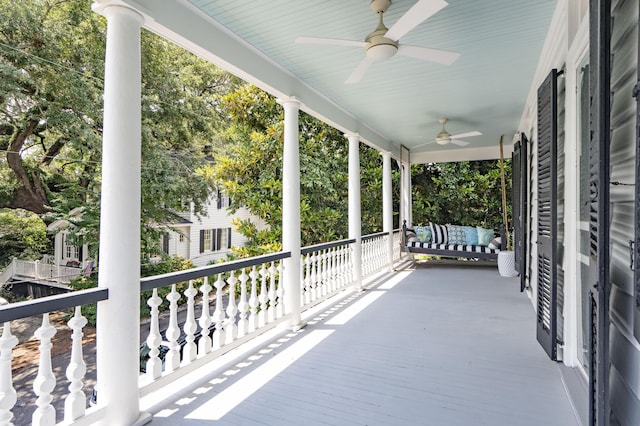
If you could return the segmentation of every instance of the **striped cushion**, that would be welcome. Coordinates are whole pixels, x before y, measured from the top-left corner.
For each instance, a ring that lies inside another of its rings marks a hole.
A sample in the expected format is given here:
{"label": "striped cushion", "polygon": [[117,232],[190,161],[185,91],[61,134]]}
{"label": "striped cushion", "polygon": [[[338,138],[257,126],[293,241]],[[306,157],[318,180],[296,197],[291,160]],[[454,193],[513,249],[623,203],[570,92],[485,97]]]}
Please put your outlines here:
{"label": "striped cushion", "polygon": [[410,242],[406,245],[409,247],[415,247],[433,249],[458,251],[478,253],[490,253],[495,254],[501,251],[498,249],[493,249],[486,246],[471,245],[451,244],[419,243],[421,242]]}
{"label": "striped cushion", "polygon": [[430,222],[430,226],[432,235],[432,244],[448,244],[448,233],[446,225],[441,225],[435,224]]}

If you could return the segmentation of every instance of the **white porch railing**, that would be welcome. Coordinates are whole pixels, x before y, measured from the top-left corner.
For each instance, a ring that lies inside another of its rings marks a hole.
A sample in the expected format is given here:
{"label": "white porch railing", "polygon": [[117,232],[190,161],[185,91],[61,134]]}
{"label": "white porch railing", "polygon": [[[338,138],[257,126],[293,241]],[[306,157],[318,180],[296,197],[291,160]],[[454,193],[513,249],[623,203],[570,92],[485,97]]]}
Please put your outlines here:
{"label": "white porch railing", "polygon": [[[141,279],[141,291],[152,291],[147,303],[151,309],[148,336],[145,340],[149,358],[142,366],[146,372],[140,374],[139,387],[142,397],[170,384],[214,359],[287,320],[284,291],[281,281],[283,259],[290,257],[290,252],[273,254]],[[80,306],[108,299],[108,289],[97,288],[7,305],[0,308],[0,323],[4,324],[0,344],[0,424],[10,424],[16,399],[11,363],[13,351],[19,340],[11,333],[11,321],[35,315],[42,315],[42,324],[33,335],[40,341],[38,374],[33,383],[33,393],[38,397],[31,423],[39,425],[55,425],[57,419],[52,393],[58,379],[52,368],[52,339],[58,330],[49,322],[49,312],[70,309],[74,314],[67,324],[71,331],[72,349],[71,358],[66,369],[66,379],[70,384],[64,398],[64,424],[92,424],[103,418],[107,410],[119,408],[101,405],[98,393],[98,406],[87,409],[83,385],[88,369],[83,358],[82,336],[87,320],[81,315]],[[353,285],[353,240],[343,240],[301,249],[301,306],[304,311]],[[388,266],[388,238],[396,238],[390,233],[380,233],[362,237],[363,270],[367,276]],[[169,304],[169,323],[161,331],[159,313],[161,287],[167,290],[164,298]],[[182,307],[178,307],[178,301],[183,296],[187,301]],[[178,320],[178,314],[187,317],[182,321]],[[20,413],[22,422],[26,413]]]}
{"label": "white porch railing", "polygon": [[3,285],[14,278],[23,279],[29,279],[41,281],[47,281],[62,284],[69,284],[71,281],[82,273],[82,268],[63,266],[44,263],[37,261],[29,261],[14,259],[2,275],[0,279],[0,285]]}

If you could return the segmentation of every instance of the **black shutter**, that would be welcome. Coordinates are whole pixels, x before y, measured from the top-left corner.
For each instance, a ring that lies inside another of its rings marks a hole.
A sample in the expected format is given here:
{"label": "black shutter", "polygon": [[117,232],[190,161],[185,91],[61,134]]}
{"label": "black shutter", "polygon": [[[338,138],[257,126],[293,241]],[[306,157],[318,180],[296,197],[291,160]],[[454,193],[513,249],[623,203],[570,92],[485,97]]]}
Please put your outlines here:
{"label": "black shutter", "polygon": [[[636,313],[637,318],[640,318],[640,238],[640,31],[638,31],[638,48],[637,81],[633,91],[633,95],[636,101],[636,154],[635,187],[636,191],[635,196],[635,233],[633,257],[634,281],[634,295],[637,312]],[[640,21],[640,15],[638,20]]]}
{"label": "black shutter", "polygon": [[162,249],[165,254],[169,254],[169,235],[170,234],[166,233],[164,235],[163,233]]}
{"label": "black shutter", "polygon": [[228,241],[227,242],[227,247],[229,250],[232,246],[232,236],[231,232],[232,228],[230,226],[227,230]]}
{"label": "black shutter", "polygon": [[222,195],[220,190],[217,190],[217,209],[221,209],[222,207]]}
{"label": "black shutter", "polygon": [[211,250],[216,251],[221,250],[222,246],[221,245],[222,229],[215,229],[213,231],[215,236],[214,236],[213,240],[214,248]]}
{"label": "black shutter", "polygon": [[515,145],[512,160],[512,211],[514,234],[515,267],[520,276],[520,291],[524,291],[526,283],[527,247],[527,214],[528,166],[527,159],[528,151],[527,147],[528,141],[525,135],[521,132],[520,139]]}
{"label": "black shutter", "polygon": [[200,235],[199,252],[202,253],[203,253],[205,249],[204,244],[204,230],[200,230]]}
{"label": "black shutter", "polygon": [[552,360],[557,360],[557,203],[557,78],[558,74],[557,70],[553,69],[538,90],[538,243],[537,312],[537,339]]}
{"label": "black shutter", "polygon": [[610,161],[609,147],[610,137],[610,43],[611,7],[610,0],[590,0],[590,7],[590,121],[590,231],[590,250],[589,280],[595,287],[591,294],[591,322],[589,364],[589,410],[590,424],[602,426],[609,424],[610,411],[609,404],[609,297],[610,291],[609,234],[608,230],[610,211],[609,167]]}

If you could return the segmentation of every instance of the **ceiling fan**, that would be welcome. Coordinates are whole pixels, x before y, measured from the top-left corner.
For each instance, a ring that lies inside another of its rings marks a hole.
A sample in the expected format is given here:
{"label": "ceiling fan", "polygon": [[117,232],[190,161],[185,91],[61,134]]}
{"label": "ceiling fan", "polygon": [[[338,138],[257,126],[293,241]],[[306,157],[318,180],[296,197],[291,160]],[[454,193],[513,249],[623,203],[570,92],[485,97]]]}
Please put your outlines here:
{"label": "ceiling fan", "polygon": [[460,139],[468,137],[479,136],[483,133],[476,131],[469,132],[453,135],[449,134],[445,129],[445,125],[448,120],[444,118],[440,118],[439,122],[442,126],[441,132],[437,134],[435,139],[429,142],[414,147],[414,149],[422,146],[430,144],[435,142],[440,145],[446,145],[450,143],[460,146],[464,146],[469,145],[469,142]]}
{"label": "ceiling fan", "polygon": [[419,0],[388,30],[383,22],[383,14],[391,4],[391,0],[371,0],[370,8],[379,15],[379,22],[377,28],[362,41],[315,37],[298,37],[295,43],[306,44],[333,45],[357,47],[365,48],[366,56],[349,76],[345,83],[356,83],[360,81],[370,66],[375,62],[389,59],[397,53],[404,56],[447,65],[452,64],[460,55],[459,53],[423,47],[400,44],[398,40],[428,18],[449,4],[443,0]]}

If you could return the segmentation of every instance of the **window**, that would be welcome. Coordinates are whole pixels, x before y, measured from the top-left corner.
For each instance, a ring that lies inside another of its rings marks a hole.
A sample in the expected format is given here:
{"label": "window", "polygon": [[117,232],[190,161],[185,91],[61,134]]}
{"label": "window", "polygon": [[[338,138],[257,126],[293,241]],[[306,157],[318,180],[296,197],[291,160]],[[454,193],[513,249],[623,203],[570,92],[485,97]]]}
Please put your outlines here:
{"label": "window", "polygon": [[231,228],[218,228],[216,229],[200,230],[200,253],[207,251],[219,251],[231,248]]}
{"label": "window", "polygon": [[63,236],[64,258],[68,259],[72,259],[79,260],[80,256],[80,250],[78,246],[74,245],[72,241],[65,232]]}
{"label": "window", "polygon": [[182,243],[184,242],[184,234],[179,234],[179,242]]}

